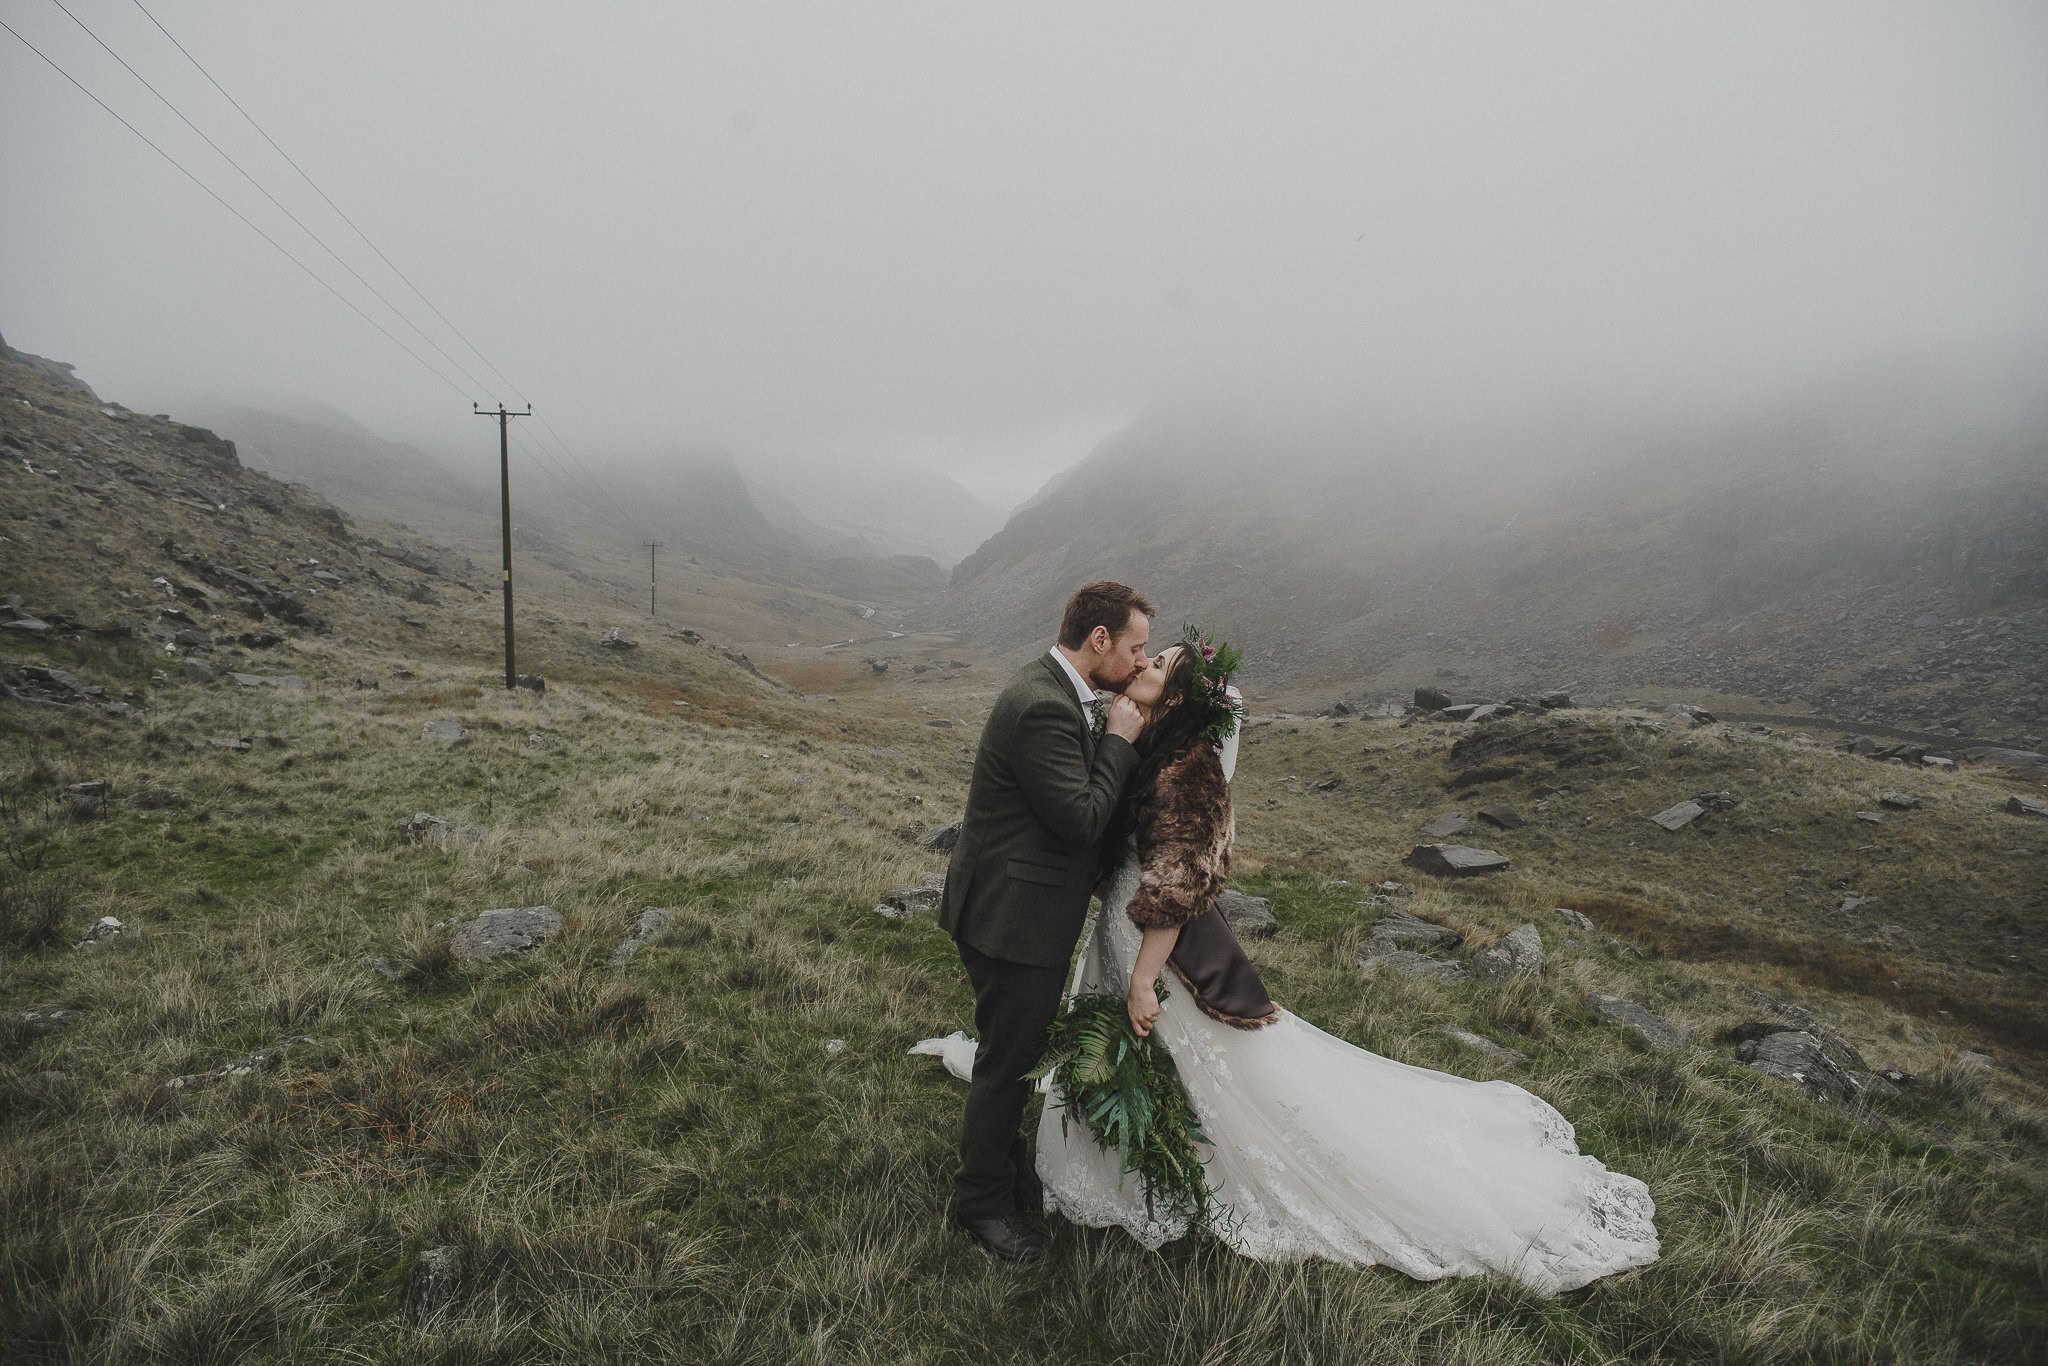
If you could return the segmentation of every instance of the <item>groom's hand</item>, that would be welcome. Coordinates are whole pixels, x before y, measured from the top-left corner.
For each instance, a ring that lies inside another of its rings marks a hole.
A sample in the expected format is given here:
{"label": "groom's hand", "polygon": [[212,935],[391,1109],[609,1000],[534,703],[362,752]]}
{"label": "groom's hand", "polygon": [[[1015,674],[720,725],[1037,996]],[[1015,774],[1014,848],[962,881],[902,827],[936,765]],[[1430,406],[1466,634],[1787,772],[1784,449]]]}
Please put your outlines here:
{"label": "groom's hand", "polygon": [[1134,743],[1143,729],[1144,717],[1137,705],[1128,698],[1119,694],[1110,700],[1106,720],[1106,733]]}

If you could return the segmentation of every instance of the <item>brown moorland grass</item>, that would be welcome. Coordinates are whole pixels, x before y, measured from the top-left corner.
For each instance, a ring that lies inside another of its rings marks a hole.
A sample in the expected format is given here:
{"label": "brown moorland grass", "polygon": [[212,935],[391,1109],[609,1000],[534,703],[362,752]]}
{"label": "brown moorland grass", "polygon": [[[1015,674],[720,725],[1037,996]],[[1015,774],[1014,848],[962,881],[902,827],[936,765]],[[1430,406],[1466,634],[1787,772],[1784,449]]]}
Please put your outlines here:
{"label": "brown moorland grass", "polygon": [[[1785,738],[1675,729],[1642,712],[1591,712],[1488,764],[1517,772],[1452,791],[1454,728],[1259,716],[1236,780],[1240,886],[1271,896],[1284,932],[1250,948],[1279,999],[1333,1033],[1402,1061],[1525,1085],[1569,1116],[1586,1151],[1647,1181],[1658,1201],[1663,1260],[1550,1302],[1493,1280],[1421,1283],[1381,1270],[1251,1264],[1205,1242],[1145,1253],[1120,1234],[1053,1225],[1051,1256],[1022,1273],[988,1263],[943,1226],[961,1088],[908,1043],[969,1025],[972,1005],[951,946],[931,922],[875,916],[882,892],[937,880],[942,860],[894,833],[958,814],[977,722],[1003,669],[916,675],[905,661],[954,652],[913,637],[885,676],[782,647],[772,589],[705,579],[682,606],[770,672],[795,664],[837,701],[766,686],[709,649],[649,629],[634,653],[601,651],[596,633],[626,620],[598,583],[522,559],[522,667],[550,674],[544,696],[498,687],[495,594],[317,539],[321,519],[286,500],[270,524],[171,508],[146,540],[62,482],[26,482],[72,529],[13,520],[31,597],[86,584],[73,609],[96,620],[149,602],[161,535],[301,585],[309,553],[356,578],[316,601],[336,631],[224,656],[256,672],[298,672],[306,691],[150,683],[169,658],[143,642],[9,641],[10,657],[53,664],[142,704],[131,718],[0,701],[1,883],[17,928],[0,945],[0,1339],[7,1362],[482,1361],[1979,1362],[2048,1354],[2048,1114],[2029,1037],[1941,1002],[2038,1002],[2045,825],[1998,813],[2007,786],[1993,773],[1909,774]],[[1740,1066],[1717,1037],[1761,1009],[1753,993],[1796,996],[1870,1057],[1917,1077],[1901,1094],[1835,1109]],[[1387,877],[1406,883],[1404,906],[1483,943],[1531,921],[1548,954],[1539,975],[1504,985],[1420,983],[1359,970]],[[1512,800],[1530,824],[1486,836],[1516,867],[1483,883],[1432,884],[1401,865],[1423,821]],[[565,928],[532,960],[461,964],[441,923],[496,906],[551,905]],[[1629,995],[1691,1030],[1697,1047],[1661,1054],[1589,1009],[1593,990]],[[406,1279],[425,1248],[461,1253],[449,1303],[423,1325],[407,1310]],[[1646,815],[1700,790],[1734,790],[1743,804],[1668,837]],[[396,824],[422,810],[475,828],[473,841],[409,843]],[[1927,804],[1878,828],[1853,821],[1883,787],[1909,785]],[[162,1084],[281,1044],[275,1064],[188,1090]],[[611,953],[644,906],[669,910],[667,930],[620,966]],[[105,815],[71,817],[56,793],[88,778],[113,786]],[[69,399],[33,418],[84,444],[93,413]],[[1507,1065],[1456,1042],[1454,1028],[1509,1045],[1529,1060]],[[83,558],[81,532],[129,552],[116,575]],[[103,914],[130,928],[92,952],[69,947]],[[38,1030],[22,1014],[55,1005],[83,1012],[69,1028]],[[851,604],[805,598],[812,621],[853,620]],[[420,738],[440,718],[469,732],[453,745]],[[1599,924],[1589,935],[1549,911],[1579,905]]]}
{"label": "brown moorland grass", "polygon": [[[1487,1280],[1420,1283],[1383,1271],[1250,1264],[1206,1243],[1146,1254],[1121,1235],[1053,1225],[1052,1256],[1022,1273],[985,1262],[942,1226],[960,1089],[907,1044],[969,1023],[969,996],[937,927],[873,915],[880,892],[936,878],[940,860],[890,832],[957,812],[972,734],[929,728],[905,696],[877,706],[766,694],[737,716],[705,689],[686,716],[649,713],[675,696],[666,680],[507,694],[466,670],[415,658],[416,681],[365,694],[311,669],[307,694],[169,688],[140,722],[9,710],[8,796],[27,812],[63,782],[106,775],[118,797],[105,819],[46,823],[50,860],[31,885],[63,889],[67,942],[103,912],[132,926],[97,953],[50,945],[8,954],[0,984],[0,1182],[10,1360],[982,1361],[1966,1361],[2027,1359],[2043,1350],[2047,1121],[2029,1057],[1959,1014],[1940,1017],[1836,974],[1801,996],[1872,1056],[1920,1077],[1899,1097],[1839,1111],[1739,1067],[1711,1038],[1754,1008],[1744,989],[1796,990],[1829,912],[1794,917],[1738,963],[1685,936],[1752,884],[1728,828],[1648,867],[1630,861],[1652,788],[1741,787],[1801,844],[1789,857],[1825,863],[1847,852],[1788,813],[1831,806],[1859,760],[1803,749],[1781,765],[1734,741],[1700,763],[1624,712],[1587,717],[1642,767],[1588,792],[1514,792],[1536,822],[1499,838],[1518,868],[1481,884],[1428,884],[1400,866],[1416,825],[1446,808],[1445,731],[1281,720],[1254,729],[1238,777],[1241,884],[1272,896],[1285,932],[1252,948],[1277,996],[1327,1029],[1402,1061],[1517,1081],[1563,1109],[1587,1151],[1648,1181],[1659,1202],[1664,1260],[1553,1302]],[[1362,889],[1390,875],[1409,885],[1408,907],[1484,941],[1532,919],[1551,959],[1537,978],[1498,987],[1362,977],[1355,963],[1375,912]],[[491,905],[554,906],[566,929],[531,961],[461,965],[435,924]],[[1700,1048],[1661,1055],[1590,1012],[1587,991],[1618,990],[1693,1028]],[[405,1277],[420,1250],[448,1245],[463,1255],[451,1303],[423,1328],[405,1310]],[[302,1034],[274,1068],[185,1093],[160,1083]],[[419,809],[478,827],[475,844],[410,845],[394,824]],[[610,953],[642,905],[670,907],[669,929],[621,967]],[[28,1033],[15,1010],[58,1003],[87,1012],[70,1031]],[[1445,1029],[1475,1030],[1530,1057],[1507,1067],[1466,1050]],[[1988,782],[1969,777],[1929,838],[1953,838]],[[985,681],[918,695],[949,714],[978,715]],[[2019,886],[1988,882],[1986,923],[2029,914]],[[453,747],[419,740],[420,723],[448,714],[471,731]],[[1888,900],[1919,884],[1903,856],[1873,889]],[[1546,908],[1575,903],[1604,933],[1576,935]],[[183,805],[142,810],[125,800],[148,787],[175,789]],[[247,755],[205,746],[215,732],[258,736]],[[1992,974],[1967,954],[1926,971]],[[1972,1045],[1998,1053],[1996,1071],[1961,1060]]]}
{"label": "brown moorland grass", "polygon": [[[208,467],[151,423],[0,369],[34,404],[0,404],[0,424],[62,478],[0,464],[12,590],[95,623],[152,611],[195,552],[300,589],[334,632],[243,649],[233,608],[202,614],[228,667],[303,675],[306,692],[150,682],[178,662],[152,641],[7,640],[9,660],[54,665],[141,705],[128,719],[0,700],[0,1051],[0,1357],[11,1362],[1134,1362],[1985,1362],[2048,1358],[2048,1113],[2025,1006],[2040,1001],[2046,823],[2003,815],[1999,774],[1923,775],[1725,726],[1682,732],[1646,712],[1592,711],[1490,757],[1485,781],[1451,757],[1460,728],[1258,715],[1236,780],[1240,885],[1272,897],[1283,933],[1250,949],[1279,999],[1328,1030],[1401,1061],[1525,1085],[1572,1119],[1584,1150],[1647,1181],[1658,1200],[1662,1261],[1547,1302],[1497,1280],[1418,1282],[1382,1270],[1250,1263],[1206,1242],[1145,1253],[1122,1235],[1053,1224],[1046,1262],[1021,1272],[988,1263],[942,1225],[961,1088],[908,1043],[969,1025],[972,1007],[953,949],[932,922],[875,916],[882,892],[936,880],[942,861],[893,833],[958,814],[974,733],[1003,668],[912,673],[959,647],[918,635],[827,655],[787,640],[859,636],[855,603],[685,566],[660,622],[642,628],[639,567],[564,528],[553,550],[519,553],[522,670],[550,676],[544,697],[498,687],[495,544],[458,545],[429,573],[379,556],[296,492]],[[1763,1009],[1756,996],[1795,996],[1870,1058],[1914,1074],[1902,1093],[1835,1109],[1738,1065],[1719,1035]],[[1540,974],[1507,984],[1417,982],[1362,972],[1356,960],[1383,905],[1400,904],[1483,943],[1534,922],[1548,955]],[[1482,883],[1430,884],[1401,865],[1423,821],[1508,799],[1530,824],[1486,836],[1516,867]],[[459,963],[443,923],[498,905],[558,910],[564,930],[530,961]],[[1663,1054],[1590,1010],[1589,991],[1620,992],[1690,1029],[1695,1047]],[[112,452],[170,490],[193,478],[227,492],[225,511],[103,482],[76,453]],[[460,1253],[447,1304],[423,1324],[407,1309],[407,1277],[429,1247]],[[1733,790],[1743,804],[1668,836],[1647,815],[1701,790]],[[812,695],[772,687],[664,628],[687,623]],[[475,827],[475,840],[412,844],[395,826],[419,810]],[[620,966],[612,950],[644,906],[669,910],[667,930]],[[162,1084],[274,1047],[274,1065],[187,1090]],[[114,787],[104,815],[70,816],[56,793],[95,777]],[[1852,816],[1895,785],[1926,803],[1873,829]],[[129,927],[94,951],[69,947],[103,914]],[[23,1014],[53,1005],[83,1012],[69,1028],[37,1029]],[[1516,1048],[1520,1065],[1467,1049],[1453,1028]],[[632,653],[595,644],[610,624],[642,638]],[[440,718],[468,729],[454,745],[420,738]],[[1407,884],[1397,904],[1365,893],[1390,876]],[[846,656],[894,651],[882,676]],[[1591,934],[1550,913],[1585,908]],[[2005,1003],[1987,1020],[1952,1003]]]}

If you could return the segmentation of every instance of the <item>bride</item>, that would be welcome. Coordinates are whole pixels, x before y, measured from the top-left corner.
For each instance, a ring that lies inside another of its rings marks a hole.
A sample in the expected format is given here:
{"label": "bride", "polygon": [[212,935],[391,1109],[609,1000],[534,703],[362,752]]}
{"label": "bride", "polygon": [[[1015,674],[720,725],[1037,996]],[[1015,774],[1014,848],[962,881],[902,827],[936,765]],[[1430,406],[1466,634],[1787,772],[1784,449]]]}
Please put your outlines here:
{"label": "bride", "polygon": [[[1161,653],[1124,693],[1148,712],[1137,771],[1105,847],[1119,850],[1092,933],[1087,933],[1069,992],[1124,995],[1133,1029],[1165,1045],[1201,1124],[1216,1234],[1240,1254],[1272,1262],[1317,1257],[1360,1266],[1386,1264],[1419,1279],[1500,1273],[1550,1295],[1658,1258],[1653,1204],[1645,1184],[1577,1152],[1572,1125],[1540,1098],[1505,1081],[1479,1082],[1386,1059],[1330,1035],[1272,1003],[1213,905],[1227,875],[1233,833],[1229,790],[1241,704],[1218,669],[1217,651],[1190,631],[1182,643]],[[1063,1123],[1057,1073],[1038,1131],[1037,1162],[1048,1209],[1082,1225],[1122,1227],[1150,1249],[1188,1232],[1188,1218],[1150,1209],[1138,1177],[1120,1177],[1118,1154],[1099,1145],[1077,1116]],[[1160,995],[1154,983],[1170,962],[1181,989]]]}

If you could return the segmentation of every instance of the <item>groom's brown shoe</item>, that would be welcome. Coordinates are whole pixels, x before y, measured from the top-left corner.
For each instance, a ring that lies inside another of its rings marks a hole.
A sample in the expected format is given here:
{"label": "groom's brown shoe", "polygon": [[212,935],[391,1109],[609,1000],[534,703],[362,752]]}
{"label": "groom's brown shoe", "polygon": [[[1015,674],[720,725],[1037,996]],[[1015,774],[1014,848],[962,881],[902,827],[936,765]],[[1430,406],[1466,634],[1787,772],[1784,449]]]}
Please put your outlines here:
{"label": "groom's brown shoe", "polygon": [[991,1255],[1008,1262],[1022,1264],[1035,1261],[1043,1255],[1045,1246],[1043,1237],[1014,1215],[971,1219],[954,1217],[952,1222]]}

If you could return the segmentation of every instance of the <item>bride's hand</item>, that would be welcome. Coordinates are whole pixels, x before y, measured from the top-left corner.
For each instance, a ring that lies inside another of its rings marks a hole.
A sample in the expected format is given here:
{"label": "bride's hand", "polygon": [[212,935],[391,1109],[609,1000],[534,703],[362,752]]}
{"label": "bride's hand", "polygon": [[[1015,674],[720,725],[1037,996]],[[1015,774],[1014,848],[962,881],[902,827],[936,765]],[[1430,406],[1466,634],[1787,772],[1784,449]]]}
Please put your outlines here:
{"label": "bride's hand", "polygon": [[1127,1009],[1133,1029],[1141,1037],[1147,1036],[1158,1019],[1161,1009],[1153,984],[1148,981],[1144,982],[1134,981],[1127,992]]}

